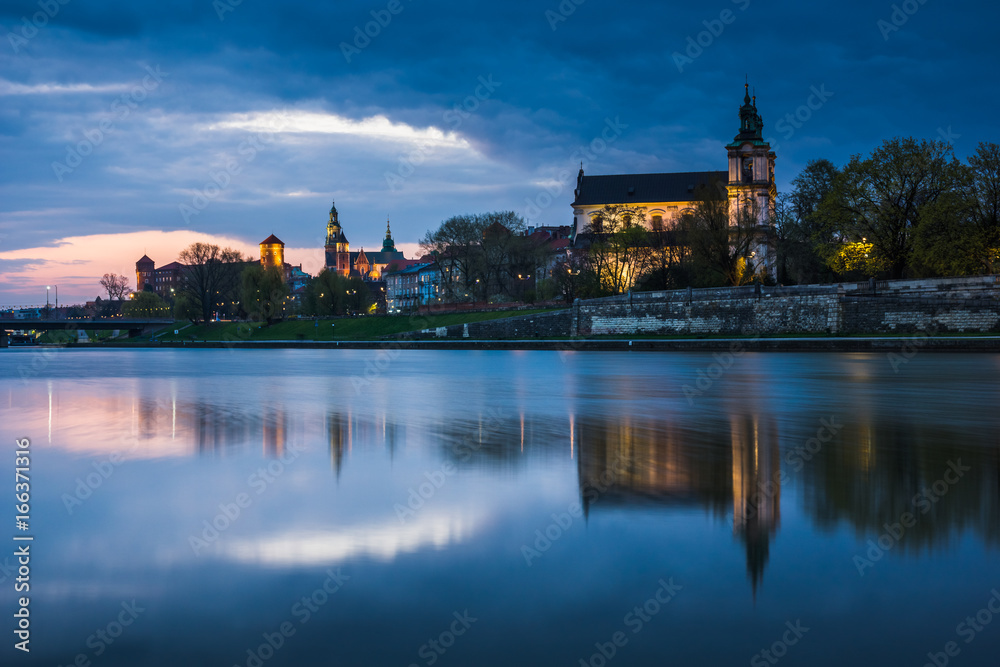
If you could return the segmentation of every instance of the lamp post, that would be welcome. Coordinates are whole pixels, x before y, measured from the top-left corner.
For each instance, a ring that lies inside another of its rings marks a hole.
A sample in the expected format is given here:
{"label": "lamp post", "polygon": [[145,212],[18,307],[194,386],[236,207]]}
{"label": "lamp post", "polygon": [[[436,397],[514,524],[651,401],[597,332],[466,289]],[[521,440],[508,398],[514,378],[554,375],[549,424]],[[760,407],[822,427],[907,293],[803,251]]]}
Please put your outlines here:
{"label": "lamp post", "polygon": [[51,286],[46,285],[46,301],[45,318],[48,319],[50,318],[49,303],[50,305],[49,296]]}

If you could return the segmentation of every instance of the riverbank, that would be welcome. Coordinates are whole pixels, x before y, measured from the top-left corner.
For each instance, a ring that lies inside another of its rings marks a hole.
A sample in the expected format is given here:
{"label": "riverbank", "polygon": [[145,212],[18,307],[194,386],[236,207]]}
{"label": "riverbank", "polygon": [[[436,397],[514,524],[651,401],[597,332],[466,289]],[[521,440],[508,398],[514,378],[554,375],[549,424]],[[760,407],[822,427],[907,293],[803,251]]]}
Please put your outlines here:
{"label": "riverbank", "polygon": [[743,337],[697,338],[606,338],[480,340],[466,339],[415,340],[401,339],[389,341],[361,340],[315,341],[289,340],[243,341],[113,342],[90,345],[71,345],[72,349],[142,348],[229,349],[400,349],[427,350],[541,350],[564,351],[664,351],[690,352],[719,351],[797,352],[902,352],[907,354],[918,351],[955,352],[1000,352],[1000,336],[918,336],[839,337],[785,337],[781,338]]}

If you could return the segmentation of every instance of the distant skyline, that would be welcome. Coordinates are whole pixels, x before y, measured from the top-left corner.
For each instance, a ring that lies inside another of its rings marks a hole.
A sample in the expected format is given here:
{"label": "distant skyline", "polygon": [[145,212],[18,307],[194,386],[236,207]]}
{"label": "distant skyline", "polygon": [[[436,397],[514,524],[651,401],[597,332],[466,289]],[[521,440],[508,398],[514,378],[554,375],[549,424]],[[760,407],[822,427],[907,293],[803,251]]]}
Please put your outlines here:
{"label": "distant skyline", "polygon": [[782,192],[810,159],[827,158],[839,165],[895,136],[949,140],[962,160],[982,141],[996,141],[997,84],[983,76],[1000,54],[993,32],[1000,8],[971,2],[845,2],[831,7],[753,0],[727,0],[711,5],[573,0],[475,5],[394,0],[268,4],[247,0],[193,0],[170,3],[0,1],[0,255],[0,305],[44,304],[44,285],[58,283],[61,303],[83,302],[101,293],[97,280],[106,271],[134,276],[134,263],[144,252],[163,265],[193,240],[212,240],[256,253],[256,244],[273,232],[287,244],[286,260],[314,273],[320,268],[327,213],[334,199],[352,249],[380,247],[388,216],[397,244],[410,258],[423,234],[454,214],[513,209],[537,225],[571,224],[574,182],[581,158],[588,174],[725,170],[725,145],[736,133],[745,76],[757,94],[757,104],[777,154],[776,177]]}

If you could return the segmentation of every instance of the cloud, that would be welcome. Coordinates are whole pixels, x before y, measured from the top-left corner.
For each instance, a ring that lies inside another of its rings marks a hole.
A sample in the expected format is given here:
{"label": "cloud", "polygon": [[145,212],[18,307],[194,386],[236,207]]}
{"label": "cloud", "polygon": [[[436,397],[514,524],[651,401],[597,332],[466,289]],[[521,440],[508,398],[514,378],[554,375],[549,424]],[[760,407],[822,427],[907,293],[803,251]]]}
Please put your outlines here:
{"label": "cloud", "polygon": [[50,245],[0,252],[0,261],[5,270],[0,275],[1,306],[44,304],[44,285],[59,285],[60,304],[84,303],[103,293],[98,281],[104,273],[118,273],[126,276],[134,284],[135,262],[144,254],[148,254],[160,265],[175,261],[181,250],[194,242],[203,242],[232,247],[254,257],[259,256],[259,248],[238,239],[188,231],[161,232],[157,231],[63,237]]}
{"label": "cloud", "polygon": [[344,135],[387,141],[467,149],[471,148],[469,142],[452,132],[445,132],[436,127],[416,128],[401,122],[394,123],[383,114],[356,120],[335,114],[300,111],[272,111],[232,114],[203,126],[207,130],[234,129],[256,132],[301,133]]}
{"label": "cloud", "polygon": [[102,84],[96,85],[83,83],[79,84],[59,84],[51,83],[30,85],[11,82],[0,78],[0,96],[19,95],[45,95],[69,93],[94,93],[123,92],[129,89],[129,84]]}

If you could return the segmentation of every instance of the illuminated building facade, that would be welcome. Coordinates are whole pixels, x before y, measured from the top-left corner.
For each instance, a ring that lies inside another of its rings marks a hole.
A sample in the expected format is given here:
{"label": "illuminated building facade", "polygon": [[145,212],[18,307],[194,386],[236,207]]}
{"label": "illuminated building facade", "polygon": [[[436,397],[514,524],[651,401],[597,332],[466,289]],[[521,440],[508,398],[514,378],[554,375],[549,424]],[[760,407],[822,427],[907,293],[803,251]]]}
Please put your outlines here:
{"label": "illuminated building facade", "polygon": [[183,278],[184,265],[177,262],[172,262],[157,269],[153,260],[144,254],[136,263],[136,292],[142,291],[148,288],[161,297],[167,299],[171,299],[175,291],[181,289]]}
{"label": "illuminated building facade", "polygon": [[594,219],[606,205],[622,204],[646,210],[645,225],[650,231],[671,231],[685,214],[694,213],[699,190],[706,187],[724,190],[734,222],[741,212],[753,215],[758,220],[759,240],[752,251],[757,258],[756,263],[765,268],[772,277],[776,277],[776,260],[772,241],[776,192],[774,176],[775,154],[762,136],[763,122],[757,109],[755,96],[751,97],[747,83],[743,104],[739,109],[740,129],[733,141],[725,146],[728,156],[728,171],[714,171],[586,176],[581,164],[575,191],[573,233],[574,239],[594,229]]}
{"label": "illuminated building facade", "polygon": [[274,267],[283,269],[285,264],[284,259],[284,243],[272,233],[270,236],[259,244],[261,265],[265,268],[269,268]]}
{"label": "illuminated building facade", "polygon": [[334,203],[331,208],[328,222],[325,249],[325,266],[327,270],[334,271],[345,277],[357,276],[368,282],[378,282],[382,280],[386,267],[394,261],[404,260],[403,252],[396,250],[389,222],[387,220],[385,237],[380,251],[367,252],[363,249],[351,253],[348,241],[339,222],[339,216]]}

